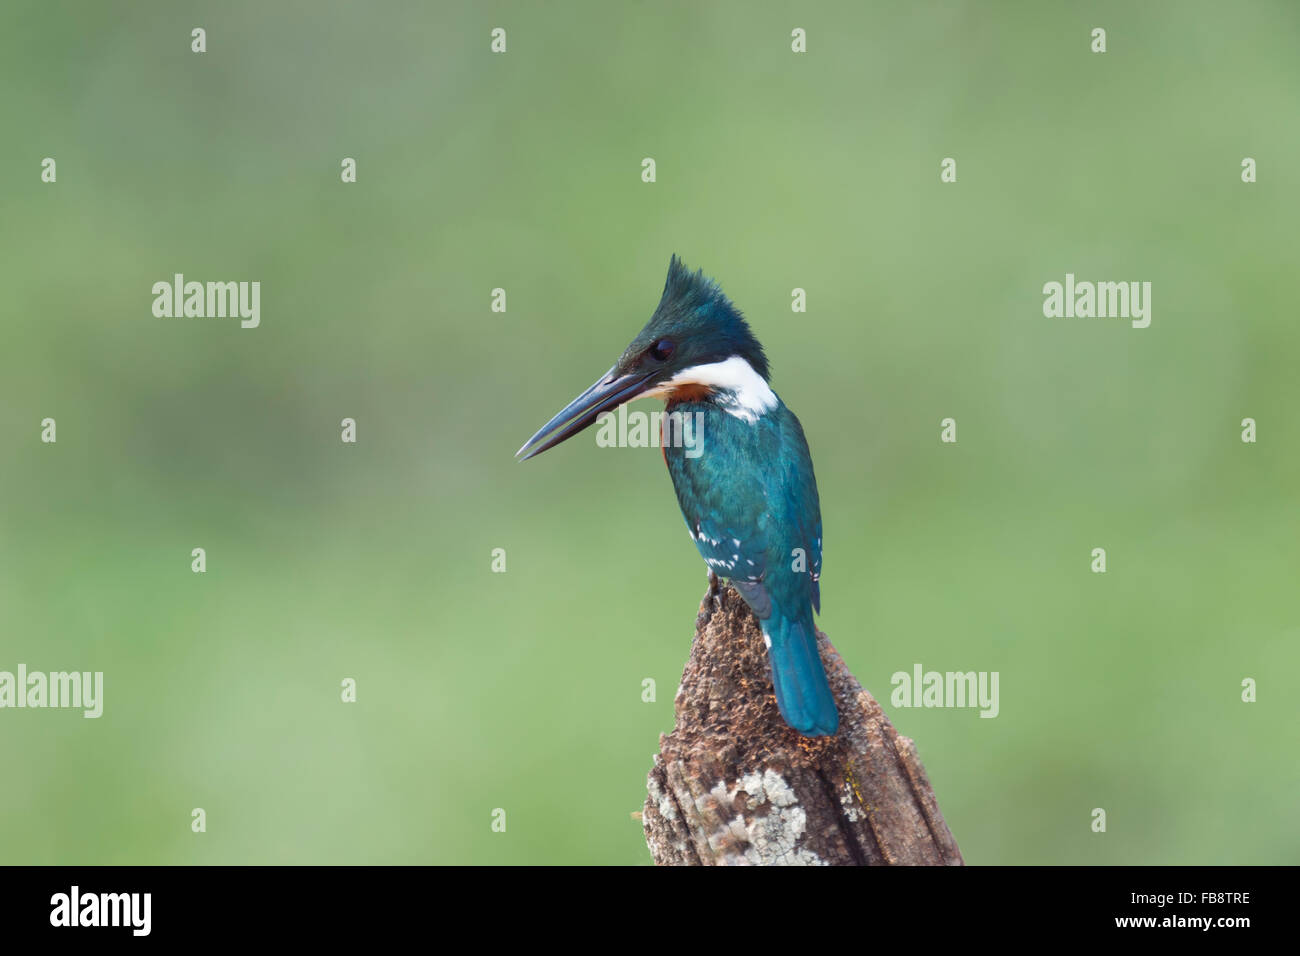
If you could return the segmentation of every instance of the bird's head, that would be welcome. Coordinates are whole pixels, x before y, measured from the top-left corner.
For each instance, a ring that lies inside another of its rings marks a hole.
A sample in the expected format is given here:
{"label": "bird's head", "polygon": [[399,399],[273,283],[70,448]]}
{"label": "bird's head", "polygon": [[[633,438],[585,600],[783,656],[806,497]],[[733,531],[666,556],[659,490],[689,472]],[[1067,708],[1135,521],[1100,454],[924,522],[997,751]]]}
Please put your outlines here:
{"label": "bird's head", "polygon": [[611,369],[543,426],[516,454],[522,461],[549,449],[587,428],[602,414],[636,398],[652,396],[673,400],[697,400],[717,396],[745,407],[762,409],[772,395],[767,386],[769,367],[762,348],[742,316],[711,278],[688,270],[677,256],[672,256],[664,289],[658,308]]}

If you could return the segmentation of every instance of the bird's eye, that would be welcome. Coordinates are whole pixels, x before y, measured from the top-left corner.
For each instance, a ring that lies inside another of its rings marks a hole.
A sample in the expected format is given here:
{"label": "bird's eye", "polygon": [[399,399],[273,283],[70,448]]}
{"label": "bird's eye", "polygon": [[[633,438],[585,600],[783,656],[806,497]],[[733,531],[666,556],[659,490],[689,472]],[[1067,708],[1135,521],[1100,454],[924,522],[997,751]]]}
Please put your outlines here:
{"label": "bird's eye", "polygon": [[651,349],[651,353],[656,360],[661,361],[667,360],[672,354],[675,348],[675,344],[672,340],[665,338],[657,341]]}

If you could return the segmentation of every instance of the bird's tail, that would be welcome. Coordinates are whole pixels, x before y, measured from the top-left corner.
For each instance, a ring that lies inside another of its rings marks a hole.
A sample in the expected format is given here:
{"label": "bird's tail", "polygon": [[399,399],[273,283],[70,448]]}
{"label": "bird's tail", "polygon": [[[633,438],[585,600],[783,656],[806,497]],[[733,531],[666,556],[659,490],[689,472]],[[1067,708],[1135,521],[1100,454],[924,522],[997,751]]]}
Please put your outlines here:
{"label": "bird's tail", "polygon": [[835,734],[838,727],[838,713],[817,646],[816,633],[811,621],[804,623],[783,617],[774,607],[771,617],[762,622],[763,631],[768,640],[772,679],[780,712],[788,725],[806,736],[826,736]]}

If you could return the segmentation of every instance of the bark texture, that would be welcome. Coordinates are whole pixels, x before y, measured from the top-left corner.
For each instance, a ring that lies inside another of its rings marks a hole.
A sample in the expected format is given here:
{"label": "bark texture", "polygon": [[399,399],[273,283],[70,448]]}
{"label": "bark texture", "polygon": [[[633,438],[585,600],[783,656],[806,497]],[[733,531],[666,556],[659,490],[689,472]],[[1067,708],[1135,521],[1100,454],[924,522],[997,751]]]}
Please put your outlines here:
{"label": "bark texture", "polygon": [[676,724],[672,734],[660,737],[660,749],[648,778],[648,795],[642,817],[647,843],[658,865],[962,865],[963,859],[940,811],[912,741],[899,735],[872,696],[858,684],[826,637],[819,632],[820,651],[840,713],[839,733],[833,738],[805,738],[787,726],[779,714],[771,684],[765,645],[756,619],[735,590],[712,585],[701,604],[693,646],[675,702]]}

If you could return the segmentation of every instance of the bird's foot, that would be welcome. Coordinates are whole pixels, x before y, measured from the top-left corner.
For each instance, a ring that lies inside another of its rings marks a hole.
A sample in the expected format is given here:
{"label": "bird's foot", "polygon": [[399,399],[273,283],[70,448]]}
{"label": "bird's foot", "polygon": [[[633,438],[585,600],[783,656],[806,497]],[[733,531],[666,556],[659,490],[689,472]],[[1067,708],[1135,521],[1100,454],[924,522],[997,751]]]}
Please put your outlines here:
{"label": "bird's foot", "polygon": [[707,595],[715,607],[718,605],[721,591],[721,580],[710,567],[707,571],[708,588]]}

